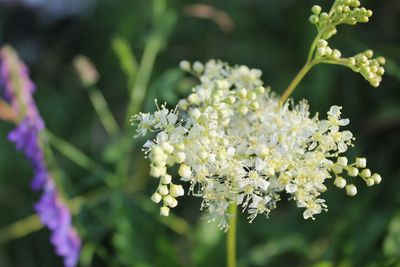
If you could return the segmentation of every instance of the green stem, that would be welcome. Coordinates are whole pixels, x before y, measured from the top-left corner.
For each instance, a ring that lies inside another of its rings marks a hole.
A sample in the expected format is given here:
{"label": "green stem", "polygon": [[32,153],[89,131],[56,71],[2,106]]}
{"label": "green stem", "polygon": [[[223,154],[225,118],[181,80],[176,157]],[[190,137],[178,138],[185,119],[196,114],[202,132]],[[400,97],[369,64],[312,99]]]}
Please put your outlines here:
{"label": "green stem", "polygon": [[237,206],[235,203],[231,203],[228,208],[228,212],[230,216],[229,221],[229,227],[227,237],[227,267],[236,267],[236,237],[237,217]]}
{"label": "green stem", "polygon": [[105,99],[103,95],[97,87],[93,86],[91,86],[87,87],[87,91],[88,89],[90,99],[96,111],[103,126],[107,132],[110,136],[117,136],[119,133],[119,127],[114,117],[111,112]]}
{"label": "green stem", "polygon": [[153,68],[156,57],[161,47],[162,42],[160,37],[156,34],[149,37],[149,39],[144,50],[139,69],[137,73],[136,80],[131,92],[130,99],[125,120],[125,127],[129,127],[130,117],[139,111],[143,102],[148,84]]}
{"label": "green stem", "polygon": [[[0,229],[0,245],[8,242],[12,240],[26,236],[43,228],[44,227],[36,213]],[[192,237],[191,233],[193,232],[189,223],[184,219],[178,216],[172,214],[168,217],[159,217],[158,210],[154,209],[155,206],[148,200],[141,197],[140,198],[133,198],[138,204],[141,209],[150,214],[161,223],[176,233],[191,239]],[[69,207],[72,215],[78,214],[83,206],[90,207],[101,201],[109,199],[109,198],[113,191],[108,188],[101,188],[87,193],[82,196],[77,196],[68,201]],[[126,192],[130,195],[136,191]]]}
{"label": "green stem", "polygon": [[[137,74],[135,83],[131,92],[130,99],[125,119],[125,128],[130,127],[130,120],[131,116],[137,113],[141,108],[147,90],[150,77],[152,72],[156,57],[162,45],[162,41],[160,36],[156,34],[152,34],[149,39],[144,50],[143,54]],[[129,135],[130,131],[127,131],[128,135],[124,136],[121,140],[122,146],[121,154],[123,155],[117,166],[116,171],[121,179],[126,179],[129,172],[129,166],[131,158],[129,154],[132,149],[133,137]],[[120,181],[122,185],[124,181]]]}
{"label": "green stem", "polygon": [[79,166],[89,171],[94,173],[99,172],[103,172],[108,174],[112,174],[111,172],[105,169],[102,165],[91,158],[69,143],[62,139],[58,137],[48,130],[45,130],[45,134],[51,146],[53,147],[66,157]]}
{"label": "green stem", "polygon": [[286,89],[280,99],[280,103],[283,104],[289,97],[298,85],[309,71],[315,64],[315,62],[313,61],[307,61],[305,65],[303,67],[295,77]]}

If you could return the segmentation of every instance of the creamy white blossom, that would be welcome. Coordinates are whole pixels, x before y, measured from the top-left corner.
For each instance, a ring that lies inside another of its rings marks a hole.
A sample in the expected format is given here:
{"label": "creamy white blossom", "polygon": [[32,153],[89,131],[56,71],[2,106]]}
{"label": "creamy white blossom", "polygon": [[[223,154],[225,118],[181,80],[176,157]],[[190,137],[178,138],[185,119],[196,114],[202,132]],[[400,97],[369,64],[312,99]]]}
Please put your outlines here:
{"label": "creamy white blossom", "polygon": [[[151,175],[159,179],[160,183],[152,198],[155,203],[162,203],[160,214],[168,216],[169,210],[178,204],[177,198],[184,194],[184,190],[179,181],[188,183],[188,193],[203,199],[201,207],[209,212],[208,220],[217,221],[221,228],[227,228],[228,205],[235,202],[247,213],[250,223],[260,214],[268,215],[276,206],[281,197],[287,195],[296,202],[297,206],[304,209],[303,217],[307,219],[328,209],[322,194],[327,190],[326,179],[334,178],[333,184],[340,188],[345,188],[347,194],[353,197],[357,192],[354,179],[357,175],[369,185],[378,184],[382,178],[366,168],[366,160],[360,157],[351,165],[343,154],[351,146],[354,139],[351,132],[341,128],[349,124],[349,120],[341,117],[341,107],[333,105],[327,113],[326,119],[319,119],[317,115],[310,116],[308,103],[304,100],[295,105],[292,100],[282,104],[274,93],[262,86],[261,71],[243,66],[232,67],[221,61],[212,60],[203,65],[197,62],[191,66],[188,62],[181,63],[182,69],[198,75],[200,82],[186,99],[180,100],[179,107],[169,111],[164,104],[153,114],[140,114],[133,117],[138,127],[136,135],[144,135],[149,131],[157,133],[155,139],[147,142],[144,146],[145,155],[150,161]],[[179,179],[171,179],[171,168],[177,164]]]}

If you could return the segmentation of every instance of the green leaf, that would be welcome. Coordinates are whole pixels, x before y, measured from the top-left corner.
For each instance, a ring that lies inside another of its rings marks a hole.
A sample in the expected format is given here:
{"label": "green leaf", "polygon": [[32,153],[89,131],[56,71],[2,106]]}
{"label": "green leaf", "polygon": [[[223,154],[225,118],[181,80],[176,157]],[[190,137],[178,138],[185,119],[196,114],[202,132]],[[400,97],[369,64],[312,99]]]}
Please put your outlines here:
{"label": "green leaf", "polygon": [[135,75],[137,71],[138,65],[132,49],[128,41],[122,37],[116,36],[112,39],[112,41],[111,45],[114,52],[118,58],[119,60],[120,66],[122,70],[125,74],[127,76],[128,80],[133,80]]}

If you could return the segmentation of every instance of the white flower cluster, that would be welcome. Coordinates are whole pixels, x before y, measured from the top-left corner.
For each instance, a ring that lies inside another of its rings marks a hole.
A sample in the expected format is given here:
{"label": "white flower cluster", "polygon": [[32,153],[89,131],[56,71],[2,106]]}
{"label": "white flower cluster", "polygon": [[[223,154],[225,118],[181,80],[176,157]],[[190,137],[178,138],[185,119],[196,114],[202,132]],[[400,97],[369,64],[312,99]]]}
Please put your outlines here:
{"label": "white flower cluster", "polygon": [[307,103],[303,101],[296,105],[287,102],[282,105],[274,94],[262,86],[261,71],[243,66],[231,67],[220,61],[211,60],[204,65],[198,62],[192,65],[185,61],[180,64],[184,70],[197,74],[200,82],[186,99],[180,101],[179,109],[169,110],[163,104],[154,114],[142,113],[133,117],[133,123],[138,124],[137,135],[145,135],[148,131],[157,132],[155,140],[146,142],[144,150],[151,163],[151,175],[159,179],[159,185],[151,200],[157,203],[162,202],[161,214],[168,216],[170,208],[177,206],[176,198],[184,194],[183,187],[172,182],[172,177],[168,172],[171,167],[178,165],[178,172],[181,181],[190,183],[189,193],[203,199],[201,208],[208,210],[211,222],[217,220],[221,228],[227,228],[228,205],[233,202],[242,207],[243,212],[247,212],[250,223],[259,214],[268,214],[274,208],[282,195],[287,195],[296,202],[297,206],[305,209],[303,215],[306,220],[328,208],[320,195],[327,190],[325,182],[328,178],[335,177],[334,184],[340,188],[346,188],[347,195],[356,195],[357,188],[342,175],[346,172],[349,180],[358,175],[369,185],[379,183],[381,179],[378,174],[371,175],[364,158],[358,158],[355,163],[349,164],[347,158],[341,156],[352,144],[353,136],[350,131],[343,131],[339,128],[347,125],[350,120],[341,118],[341,107],[332,106],[327,114],[327,119],[321,120],[316,116],[310,116]]}

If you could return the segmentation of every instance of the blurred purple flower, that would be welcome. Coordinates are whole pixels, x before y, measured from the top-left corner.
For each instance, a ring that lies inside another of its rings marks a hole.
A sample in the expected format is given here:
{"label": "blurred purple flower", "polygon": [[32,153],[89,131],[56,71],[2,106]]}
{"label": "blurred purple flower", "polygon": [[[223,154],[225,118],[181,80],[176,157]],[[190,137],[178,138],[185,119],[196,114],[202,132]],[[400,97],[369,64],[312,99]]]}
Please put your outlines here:
{"label": "blurred purple flower", "polygon": [[34,168],[34,176],[31,183],[32,189],[36,191],[42,190],[43,194],[40,199],[35,205],[35,209],[39,215],[43,224],[47,226],[51,231],[51,241],[55,248],[57,254],[64,257],[64,265],[67,267],[72,267],[76,266],[79,256],[81,244],[80,239],[72,225],[70,212],[67,206],[62,199],[54,181],[48,170],[46,165],[44,152],[42,147],[43,141],[40,136],[44,128],[44,123],[38,112],[32,95],[35,90],[35,86],[29,78],[29,72],[27,68],[12,48],[8,46],[4,46],[0,51],[0,87],[4,89],[4,98],[11,106],[19,121],[17,127],[9,133],[8,139],[15,144],[17,149],[23,152]]}

